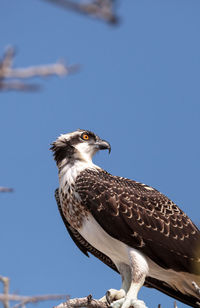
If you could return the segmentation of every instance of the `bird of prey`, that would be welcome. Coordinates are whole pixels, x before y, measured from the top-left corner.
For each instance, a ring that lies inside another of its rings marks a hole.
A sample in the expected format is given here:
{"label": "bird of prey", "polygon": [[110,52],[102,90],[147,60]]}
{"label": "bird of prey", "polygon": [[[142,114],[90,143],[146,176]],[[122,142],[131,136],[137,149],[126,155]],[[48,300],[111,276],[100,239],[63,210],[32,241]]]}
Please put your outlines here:
{"label": "bird of prey", "polygon": [[142,308],[146,307],[145,303],[138,299],[138,292],[143,285],[154,288],[192,307],[200,307],[200,297],[193,284],[200,285],[200,232],[195,225],[181,209],[164,195],[155,189],[151,187],[129,179],[112,175],[93,163],[92,158],[97,151],[106,149],[111,150],[110,144],[106,141],[101,139],[91,131],[80,129],[74,132],[61,135],[51,146],[59,172],[59,189],[56,190],[55,194],[59,210],[64,223],[71,237],[82,252],[88,256],[88,251],[114,270],[120,273],[122,280],[122,285],[120,290],[111,289],[107,294],[106,298],[109,302],[110,306],[114,308],[127,308],[131,306],[135,308]]}

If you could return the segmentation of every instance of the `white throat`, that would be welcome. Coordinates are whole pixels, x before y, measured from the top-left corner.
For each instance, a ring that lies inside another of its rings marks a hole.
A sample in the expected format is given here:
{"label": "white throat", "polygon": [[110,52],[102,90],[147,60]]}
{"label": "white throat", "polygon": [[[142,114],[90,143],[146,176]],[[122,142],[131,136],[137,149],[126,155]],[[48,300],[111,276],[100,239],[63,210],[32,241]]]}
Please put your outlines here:
{"label": "white throat", "polygon": [[95,154],[97,151],[98,150],[86,143],[80,143],[76,145],[75,148],[77,151],[75,155],[75,157],[79,158],[80,160],[84,161],[89,164],[92,163],[92,159]]}
{"label": "white throat", "polygon": [[75,152],[71,158],[67,158],[67,157],[63,159],[59,167],[59,176],[60,188],[65,188],[69,185],[70,186],[75,183],[77,177],[83,170],[88,169],[100,169],[100,167],[99,167],[92,162],[92,159],[94,155],[97,151],[95,148],[86,143],[81,143],[74,146],[76,150]]}
{"label": "white throat", "polygon": [[92,162],[92,160],[75,160],[73,164],[69,163],[67,163],[67,159],[65,159],[65,164],[61,164],[64,166],[60,168],[59,174],[59,178],[60,188],[64,188],[65,187],[70,186],[75,183],[77,177],[80,173],[86,169],[100,169],[100,167],[99,167]]}

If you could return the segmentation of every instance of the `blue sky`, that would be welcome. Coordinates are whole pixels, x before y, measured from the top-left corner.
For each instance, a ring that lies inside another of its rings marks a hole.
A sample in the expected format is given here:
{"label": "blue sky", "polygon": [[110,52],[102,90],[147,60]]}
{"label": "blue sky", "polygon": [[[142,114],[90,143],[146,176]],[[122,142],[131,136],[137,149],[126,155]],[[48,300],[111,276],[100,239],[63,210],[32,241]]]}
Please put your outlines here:
{"label": "blue sky", "polygon": [[[118,12],[122,23],[114,28],[102,22],[72,13],[38,0],[24,0],[14,1],[2,0],[0,7],[0,48],[2,55],[5,46],[11,44],[17,47],[15,67],[53,63],[59,58],[63,58],[70,64],[80,63],[81,68],[80,72],[62,79],[50,78],[43,80],[32,79],[43,85],[42,91],[35,93],[6,92],[0,94],[0,122],[1,156],[0,164],[1,186],[14,187],[14,194],[0,194],[0,235],[1,241],[0,274],[11,277],[11,291],[23,294],[66,293],[74,297],[81,297],[90,294],[97,298],[102,297],[108,288],[120,288],[120,277],[95,258],[86,258],[76,247],[68,235],[59,215],[54,197],[54,190],[58,185],[57,168],[49,150],[50,144],[59,135],[79,128],[90,129],[111,143],[112,149],[111,155],[101,151],[94,159],[96,163],[113,174],[131,178],[155,187],[173,200],[199,225],[199,200],[200,114],[200,42],[199,38],[200,24],[200,1],[170,0],[166,1],[152,0],[119,1]],[[147,304],[149,308],[155,308],[160,302],[163,308],[173,307],[173,299],[153,290],[143,288],[140,292],[140,296]],[[51,307],[54,303],[39,303],[37,307]],[[187,306],[179,303],[178,308]]]}

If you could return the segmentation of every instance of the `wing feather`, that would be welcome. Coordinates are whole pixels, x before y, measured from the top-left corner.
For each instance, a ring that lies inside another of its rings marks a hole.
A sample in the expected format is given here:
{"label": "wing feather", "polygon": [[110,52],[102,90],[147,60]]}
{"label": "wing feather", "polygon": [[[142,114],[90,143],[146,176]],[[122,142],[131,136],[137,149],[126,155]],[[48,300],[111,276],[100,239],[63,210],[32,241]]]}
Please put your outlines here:
{"label": "wing feather", "polygon": [[76,190],[79,194],[85,206],[89,209],[96,220],[108,234],[132,247],[137,248],[158,264],[164,268],[170,268],[176,270],[199,274],[200,258],[195,254],[200,244],[200,232],[181,209],[165,196],[153,188],[137,182],[123,178],[113,176],[104,171],[96,171],[88,169],[80,174],[76,180]]}

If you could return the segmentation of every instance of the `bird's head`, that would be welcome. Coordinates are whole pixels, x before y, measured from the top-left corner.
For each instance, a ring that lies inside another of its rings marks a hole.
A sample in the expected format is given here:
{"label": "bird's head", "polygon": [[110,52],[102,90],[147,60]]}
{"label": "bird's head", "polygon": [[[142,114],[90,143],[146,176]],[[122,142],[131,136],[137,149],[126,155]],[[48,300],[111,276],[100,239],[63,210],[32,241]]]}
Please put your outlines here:
{"label": "bird's head", "polygon": [[88,162],[91,162],[93,156],[97,151],[101,150],[108,149],[110,154],[111,148],[110,144],[106,141],[101,139],[91,131],[80,129],[76,131],[71,133],[61,135],[56,141],[52,143],[51,150],[53,151],[54,157],[58,166],[68,163],[72,163],[77,160]]}

